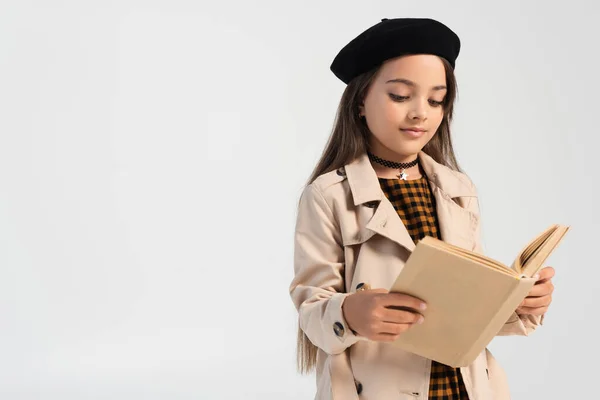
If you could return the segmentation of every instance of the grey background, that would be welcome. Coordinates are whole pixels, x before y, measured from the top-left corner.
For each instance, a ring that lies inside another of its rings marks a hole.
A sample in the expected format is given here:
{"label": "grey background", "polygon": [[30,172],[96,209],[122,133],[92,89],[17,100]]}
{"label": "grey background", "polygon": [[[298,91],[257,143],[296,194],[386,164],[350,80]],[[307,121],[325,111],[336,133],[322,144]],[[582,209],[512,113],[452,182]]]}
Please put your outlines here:
{"label": "grey background", "polygon": [[596,391],[598,265],[595,240],[600,219],[597,204],[597,124],[599,100],[597,2],[577,0],[566,2],[252,1],[216,2],[172,1],[2,1],[0,14],[0,399],[309,399],[314,395],[314,378],[297,376],[294,367],[296,314],[287,292],[292,275],[293,231],[297,198],[326,141],[343,86],[328,70],[333,56],[347,41],[383,17],[428,16],[446,22],[462,39],[463,49],[457,63],[459,98],[453,132],[459,162],[479,187],[485,245],[488,255],[508,263],[528,240],[553,222],[570,224],[573,230],[548,263],[557,269],[555,300],[542,328],[530,337],[496,338],[490,348],[507,371],[514,399],[576,399]]}

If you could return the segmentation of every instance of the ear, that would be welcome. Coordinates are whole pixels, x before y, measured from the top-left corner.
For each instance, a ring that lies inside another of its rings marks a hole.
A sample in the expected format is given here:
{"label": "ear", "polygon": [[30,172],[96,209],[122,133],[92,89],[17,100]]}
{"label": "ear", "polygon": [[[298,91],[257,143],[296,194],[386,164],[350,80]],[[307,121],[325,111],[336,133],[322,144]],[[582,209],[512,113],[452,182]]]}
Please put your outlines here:
{"label": "ear", "polygon": [[358,114],[360,118],[361,117],[365,115],[364,107],[364,103],[361,103],[358,108],[359,110]]}

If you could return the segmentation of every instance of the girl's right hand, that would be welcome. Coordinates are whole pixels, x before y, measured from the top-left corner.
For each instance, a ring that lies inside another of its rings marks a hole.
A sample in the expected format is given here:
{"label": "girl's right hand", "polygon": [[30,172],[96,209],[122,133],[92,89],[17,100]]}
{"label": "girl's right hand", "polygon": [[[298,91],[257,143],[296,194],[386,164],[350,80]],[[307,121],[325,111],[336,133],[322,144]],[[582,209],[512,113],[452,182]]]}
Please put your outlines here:
{"label": "girl's right hand", "polygon": [[426,308],[425,303],[419,299],[405,294],[397,293],[390,293],[384,289],[358,291],[346,297],[342,305],[342,312],[349,327],[359,335],[375,341],[388,342],[394,341],[414,324],[423,323],[423,317],[419,312]]}

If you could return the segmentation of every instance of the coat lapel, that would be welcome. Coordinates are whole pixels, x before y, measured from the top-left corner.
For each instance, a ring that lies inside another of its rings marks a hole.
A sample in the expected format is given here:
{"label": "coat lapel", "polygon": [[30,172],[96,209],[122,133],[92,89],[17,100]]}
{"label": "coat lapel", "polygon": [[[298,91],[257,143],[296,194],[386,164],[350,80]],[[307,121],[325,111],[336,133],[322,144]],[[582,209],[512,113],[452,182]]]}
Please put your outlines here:
{"label": "coat lapel", "polygon": [[422,151],[419,155],[421,164],[428,178],[436,203],[436,208],[441,239],[446,242],[469,250],[473,249],[476,239],[475,235],[478,221],[478,216],[469,210],[459,205],[455,199],[462,198],[462,202],[476,200],[476,191],[470,180],[464,175],[438,163]]}
{"label": "coat lapel", "polygon": [[470,250],[474,249],[477,221],[477,216],[473,213],[457,204],[457,203],[438,187],[433,184],[432,189],[436,202],[436,207],[441,239],[448,243]]}
{"label": "coat lapel", "polygon": [[[429,180],[436,203],[438,221],[442,240],[452,244],[470,249],[474,242],[474,235],[478,216],[462,207],[452,198],[476,195],[474,188],[464,176],[434,161],[430,156],[422,152],[418,154],[421,164]],[[367,222],[360,227],[361,231],[355,241],[349,244],[364,242],[375,234],[383,236],[402,246],[410,252],[414,250],[415,244],[391,202],[386,197],[381,188],[376,174],[370,163],[367,155],[363,154],[355,161],[345,166],[345,170],[355,206],[375,209],[370,218],[366,218]]]}
{"label": "coat lapel", "polygon": [[[361,231],[355,241],[348,244],[361,243],[367,240],[375,234],[378,234],[387,238],[406,248],[408,251],[412,251],[415,245],[407,230],[390,201],[386,197],[381,188],[376,174],[372,166],[368,157],[365,153],[352,163],[345,166],[345,170],[355,206],[373,210],[370,217],[364,218],[367,222],[359,227]],[[361,210],[361,215],[365,215],[366,210]]]}
{"label": "coat lapel", "polygon": [[388,238],[393,241],[404,247],[411,252],[415,249],[415,244],[410,235],[391,202],[384,195],[381,200],[371,220],[367,223],[366,228],[372,232]]}

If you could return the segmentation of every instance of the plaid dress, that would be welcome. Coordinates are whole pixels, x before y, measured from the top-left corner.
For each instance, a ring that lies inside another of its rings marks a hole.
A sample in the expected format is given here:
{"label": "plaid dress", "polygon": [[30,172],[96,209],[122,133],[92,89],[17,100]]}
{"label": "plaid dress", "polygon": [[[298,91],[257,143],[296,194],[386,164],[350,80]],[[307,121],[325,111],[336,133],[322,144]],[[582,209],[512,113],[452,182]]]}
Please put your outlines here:
{"label": "plaid dress", "polygon": [[[379,178],[380,185],[387,198],[390,200],[415,243],[427,235],[440,239],[439,228],[437,217],[435,200],[433,196],[426,176],[422,173],[422,177],[414,180],[387,179]],[[428,399],[445,400],[469,399],[466,391],[460,370],[437,362],[432,361]]]}

